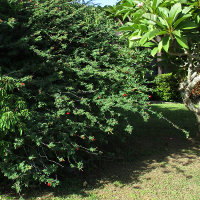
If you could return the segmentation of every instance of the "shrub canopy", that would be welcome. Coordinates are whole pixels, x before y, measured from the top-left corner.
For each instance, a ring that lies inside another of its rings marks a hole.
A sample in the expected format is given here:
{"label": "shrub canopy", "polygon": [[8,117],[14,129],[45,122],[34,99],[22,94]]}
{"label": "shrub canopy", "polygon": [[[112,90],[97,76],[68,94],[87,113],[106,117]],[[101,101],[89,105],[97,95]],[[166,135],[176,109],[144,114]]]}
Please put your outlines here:
{"label": "shrub canopy", "polygon": [[1,72],[0,121],[1,139],[0,148],[1,156],[0,168],[2,173],[13,181],[15,189],[19,192],[23,186],[27,186],[34,181],[54,186],[60,182],[56,172],[69,166],[81,169],[88,153],[98,155],[101,149],[101,145],[106,142],[108,135],[116,133],[116,127],[125,122],[125,132],[131,133],[133,128],[122,114],[122,110],[140,113],[146,121],[149,115],[146,111],[149,91],[145,85],[146,81],[145,76],[148,70],[142,66],[150,61],[148,52],[144,50],[142,54],[136,49],[128,50],[123,43],[119,44],[119,39],[114,30],[116,26],[111,20],[106,17],[105,13],[91,6],[86,6],[64,0],[33,1],[23,2],[5,0],[0,2],[0,27],[2,31],[0,35],[1,46],[0,55],[4,58],[0,60]]}

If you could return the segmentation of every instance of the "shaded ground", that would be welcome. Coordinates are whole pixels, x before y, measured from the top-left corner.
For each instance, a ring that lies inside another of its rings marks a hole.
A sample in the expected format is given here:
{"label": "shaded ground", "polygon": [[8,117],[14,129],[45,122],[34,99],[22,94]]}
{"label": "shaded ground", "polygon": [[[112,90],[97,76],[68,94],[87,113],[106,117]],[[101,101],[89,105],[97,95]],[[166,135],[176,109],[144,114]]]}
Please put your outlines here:
{"label": "shaded ground", "polygon": [[[148,123],[144,123],[140,117],[135,117],[130,114],[130,118],[133,119],[134,128],[134,134],[124,136],[120,135],[114,136],[110,139],[107,150],[115,154],[114,158],[110,160],[103,160],[98,162],[98,168],[85,174],[75,174],[71,181],[65,180],[61,187],[54,190],[47,188],[32,188],[33,192],[31,191],[24,196],[27,199],[54,199],[59,200],[63,199],[74,200],[78,199],[93,200],[133,200],[131,199],[146,200],[196,200],[200,200],[200,142],[198,141],[185,139],[184,134],[180,131],[178,131],[165,122],[154,117],[151,118]],[[197,131],[193,114],[186,110],[184,106],[180,104],[158,104],[153,106],[154,110],[165,113],[164,115],[182,128],[189,130],[192,136]],[[12,198],[8,195],[0,195],[0,199],[20,199],[15,197]]]}
{"label": "shaded ground", "polygon": [[[172,153],[168,156],[163,159],[163,157],[158,155],[152,156],[147,156],[145,160],[140,160],[136,162],[120,163],[113,164],[108,165],[102,174],[103,179],[102,177],[99,182],[103,185],[102,189],[98,188],[92,191],[96,195],[97,199],[110,199],[116,200],[125,199],[129,200],[134,199],[151,199],[155,200],[166,199],[175,200],[180,199],[187,200],[192,199],[199,200],[200,196],[200,174],[199,169],[200,165],[200,161],[199,157],[200,153],[199,147],[195,147],[190,149],[184,150],[180,153]],[[171,150],[174,147],[170,147]]]}

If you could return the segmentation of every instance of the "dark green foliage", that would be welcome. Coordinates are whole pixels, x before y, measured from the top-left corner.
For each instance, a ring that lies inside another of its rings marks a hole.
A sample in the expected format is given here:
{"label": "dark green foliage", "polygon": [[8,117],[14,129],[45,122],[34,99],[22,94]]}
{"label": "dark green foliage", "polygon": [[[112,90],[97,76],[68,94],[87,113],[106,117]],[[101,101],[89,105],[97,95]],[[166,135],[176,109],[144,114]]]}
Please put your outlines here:
{"label": "dark green foliage", "polygon": [[[107,142],[107,137],[111,134],[115,134],[117,128],[123,120],[125,132],[131,133],[133,128],[122,114],[125,111],[138,112],[146,121],[148,117],[147,109],[148,93],[145,76],[147,71],[143,64],[149,62],[148,53],[144,52],[141,56],[138,51],[134,49],[130,51],[123,43],[120,44],[115,32],[115,24],[101,11],[96,8],[62,0],[52,0],[50,1],[34,1],[26,3],[5,3],[8,8],[15,11],[1,21],[0,25],[5,31],[0,34],[1,41],[0,52],[4,59],[0,60],[0,65],[2,69],[2,74],[0,82],[1,87],[0,106],[1,149],[0,168],[4,175],[13,181],[15,189],[19,192],[23,186],[28,186],[31,182],[50,183],[47,185],[56,186],[59,182],[57,172],[69,166],[77,168],[81,170],[88,154],[97,155],[101,154],[101,146]],[[0,10],[0,16],[6,15],[5,10]],[[12,18],[13,24],[9,22]]]}
{"label": "dark green foliage", "polygon": [[170,73],[165,73],[167,74],[161,74],[156,76],[154,80],[155,84],[155,89],[154,91],[159,98],[159,100],[166,101],[174,101],[174,102],[182,100],[180,94],[178,90],[179,85],[178,80],[174,74]]}

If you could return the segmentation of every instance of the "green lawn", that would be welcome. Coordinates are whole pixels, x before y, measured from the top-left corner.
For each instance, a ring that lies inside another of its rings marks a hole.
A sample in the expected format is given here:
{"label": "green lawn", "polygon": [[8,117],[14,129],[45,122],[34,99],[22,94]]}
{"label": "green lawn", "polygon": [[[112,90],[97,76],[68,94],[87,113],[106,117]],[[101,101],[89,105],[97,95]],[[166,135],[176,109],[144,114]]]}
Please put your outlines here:
{"label": "green lawn", "polygon": [[[109,143],[105,148],[107,152],[115,153],[114,159],[98,161],[98,167],[93,172],[92,170],[83,175],[76,175],[69,181],[66,179],[64,184],[61,187],[54,190],[49,188],[38,188],[33,186],[31,190],[24,195],[25,199],[66,200],[135,200],[188,200],[200,200],[200,173],[199,169],[200,165],[200,143],[197,141],[185,139],[184,135],[181,131],[177,130],[166,122],[158,119],[153,115],[148,122],[144,123],[140,117],[129,113],[129,116],[134,126],[134,134],[123,136],[122,134],[111,136]],[[193,114],[186,109],[182,104],[155,104],[151,106],[156,111],[161,112],[169,119],[182,128],[186,129],[190,132],[192,137],[197,131],[196,121]],[[9,194],[1,194],[0,199],[19,199]]]}

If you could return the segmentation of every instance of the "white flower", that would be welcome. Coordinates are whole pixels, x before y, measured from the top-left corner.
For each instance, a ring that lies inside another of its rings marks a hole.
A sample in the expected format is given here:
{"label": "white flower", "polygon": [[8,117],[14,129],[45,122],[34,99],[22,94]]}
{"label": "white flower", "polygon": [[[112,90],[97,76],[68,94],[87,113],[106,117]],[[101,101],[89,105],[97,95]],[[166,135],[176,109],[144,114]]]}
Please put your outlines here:
{"label": "white flower", "polygon": [[137,4],[138,7],[142,7],[143,6],[143,2],[141,2]]}

